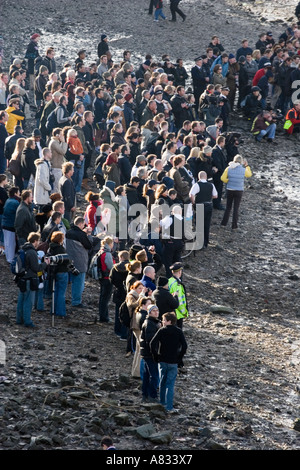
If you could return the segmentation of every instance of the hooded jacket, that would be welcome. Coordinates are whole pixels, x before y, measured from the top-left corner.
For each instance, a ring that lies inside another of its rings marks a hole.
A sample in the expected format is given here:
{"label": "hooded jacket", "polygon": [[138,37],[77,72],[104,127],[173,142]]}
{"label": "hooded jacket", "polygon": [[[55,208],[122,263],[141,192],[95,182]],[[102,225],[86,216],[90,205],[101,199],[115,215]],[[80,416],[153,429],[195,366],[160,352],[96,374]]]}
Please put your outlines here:
{"label": "hooded jacket", "polygon": [[25,252],[25,268],[26,272],[24,276],[24,279],[28,279],[32,278],[37,277],[37,273],[42,271],[45,270],[46,266],[47,266],[45,262],[39,263],[37,253],[34,247],[31,243],[27,242],[22,246],[22,248]]}
{"label": "hooded jacket", "polygon": [[50,181],[50,170],[51,166],[50,163],[43,159],[38,159],[34,161],[36,168],[35,182],[34,193],[34,203],[40,205],[47,204],[51,202],[50,197],[51,188]]}

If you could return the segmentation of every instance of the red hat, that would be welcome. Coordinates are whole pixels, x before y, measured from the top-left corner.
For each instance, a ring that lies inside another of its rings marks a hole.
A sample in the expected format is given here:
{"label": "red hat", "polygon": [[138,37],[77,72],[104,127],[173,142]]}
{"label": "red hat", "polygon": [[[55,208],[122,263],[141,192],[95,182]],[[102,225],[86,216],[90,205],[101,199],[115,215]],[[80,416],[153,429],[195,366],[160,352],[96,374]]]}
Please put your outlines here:
{"label": "red hat", "polygon": [[124,98],[126,101],[130,101],[133,97],[133,95],[129,93],[127,93],[124,97]]}
{"label": "red hat", "polygon": [[32,40],[36,39],[37,38],[41,36],[37,33],[35,33],[29,38]]}

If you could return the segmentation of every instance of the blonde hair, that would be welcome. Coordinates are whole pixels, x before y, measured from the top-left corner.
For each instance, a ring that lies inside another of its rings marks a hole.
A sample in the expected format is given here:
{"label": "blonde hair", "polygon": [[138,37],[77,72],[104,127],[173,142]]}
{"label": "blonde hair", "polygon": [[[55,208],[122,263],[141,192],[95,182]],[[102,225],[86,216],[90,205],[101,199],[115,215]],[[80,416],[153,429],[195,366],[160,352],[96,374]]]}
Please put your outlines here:
{"label": "blonde hair", "polygon": [[107,244],[109,245],[114,243],[113,238],[109,236],[106,236],[105,238],[101,240],[101,246],[103,246]]}

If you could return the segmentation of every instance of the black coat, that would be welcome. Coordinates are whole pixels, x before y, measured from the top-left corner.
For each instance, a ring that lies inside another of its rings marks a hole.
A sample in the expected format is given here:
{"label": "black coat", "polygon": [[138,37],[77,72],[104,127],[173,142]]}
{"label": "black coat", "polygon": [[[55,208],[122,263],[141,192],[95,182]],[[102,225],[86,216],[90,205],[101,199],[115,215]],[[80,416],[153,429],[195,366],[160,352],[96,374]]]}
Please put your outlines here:
{"label": "black coat", "polygon": [[141,355],[144,359],[151,358],[152,358],[152,355],[150,349],[150,345],[149,347],[150,342],[157,332],[161,325],[160,321],[154,317],[148,316],[147,316],[142,326],[141,334],[140,347],[140,351]]}
{"label": "black coat", "polygon": [[130,261],[124,261],[114,265],[110,272],[109,278],[111,282],[115,287],[115,290],[113,296],[113,301],[120,304],[125,300],[127,292],[126,291],[126,280],[128,273],[126,269],[126,265]]}
{"label": "black coat", "polygon": [[161,318],[164,313],[175,311],[175,310],[179,305],[179,301],[177,296],[173,296],[169,291],[170,290],[163,288],[165,287],[156,287],[158,288],[154,291],[152,295],[159,310],[159,318]]}
{"label": "black coat", "polygon": [[227,166],[227,159],[224,151],[217,145],[213,148],[212,155],[212,160],[213,166],[215,166],[218,170],[218,172],[214,174],[215,179],[216,178],[220,178],[222,174]]}

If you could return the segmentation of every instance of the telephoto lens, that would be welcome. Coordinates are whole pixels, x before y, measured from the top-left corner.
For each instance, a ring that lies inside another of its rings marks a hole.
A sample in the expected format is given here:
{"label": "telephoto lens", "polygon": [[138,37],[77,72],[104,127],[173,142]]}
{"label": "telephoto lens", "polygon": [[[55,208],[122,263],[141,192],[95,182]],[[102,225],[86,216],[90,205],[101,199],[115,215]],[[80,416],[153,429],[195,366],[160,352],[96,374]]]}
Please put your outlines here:
{"label": "telephoto lens", "polygon": [[56,264],[63,263],[65,261],[69,261],[69,255],[67,254],[58,254],[58,255],[46,257],[50,259],[50,263],[52,264]]}

